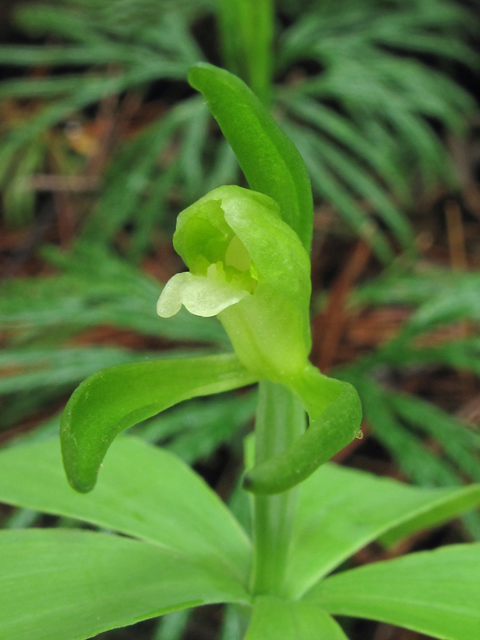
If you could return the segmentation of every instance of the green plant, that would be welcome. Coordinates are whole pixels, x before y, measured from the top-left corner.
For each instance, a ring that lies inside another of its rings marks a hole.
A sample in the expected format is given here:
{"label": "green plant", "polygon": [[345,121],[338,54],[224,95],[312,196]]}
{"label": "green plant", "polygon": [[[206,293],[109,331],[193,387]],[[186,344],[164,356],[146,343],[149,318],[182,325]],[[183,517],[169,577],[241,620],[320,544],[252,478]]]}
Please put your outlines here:
{"label": "green plant", "polygon": [[[163,236],[159,226],[168,228],[179,209],[220,184],[240,182],[237,161],[227,141],[221,138],[199,96],[189,97],[183,81],[189,64],[212,55],[212,31],[202,37],[204,20],[216,20],[225,66],[241,75],[265,101],[301,150],[311,176],[315,195],[334,204],[387,262],[392,254],[390,241],[412,247],[405,211],[413,177],[426,184],[452,177],[445,151],[433,129],[460,129],[473,100],[448,77],[453,64],[477,65],[477,57],[467,43],[473,16],[446,0],[343,2],[341,13],[333,2],[180,2],[140,0],[64,0],[56,3],[28,5],[15,11],[16,23],[29,36],[49,38],[45,45],[0,47],[0,59],[4,64],[27,69],[27,75],[0,84],[0,96],[5,97],[0,154],[7,217],[18,224],[36,202],[28,187],[35,158],[58,176],[90,178],[90,160],[69,150],[60,124],[71,118],[90,124],[109,122],[116,139],[99,139],[106,164],[94,162],[103,181],[98,197],[71,196],[78,220],[87,219],[69,252],[43,247],[42,256],[56,270],[54,276],[16,279],[2,283],[0,326],[6,337],[4,352],[0,355],[2,430],[15,426],[31,416],[56,411],[80,380],[105,367],[157,356],[159,346],[177,347],[179,356],[224,352],[228,339],[220,323],[182,312],[160,324],[151,314],[152,301],[160,295],[161,285],[134,266]],[[422,441],[434,433],[438,419],[405,420],[391,400],[380,411],[367,411],[373,431],[411,480],[431,486],[456,484],[479,477],[478,444],[469,427],[441,412],[442,422],[450,422],[452,436],[441,436],[442,456],[433,455]],[[206,400],[147,421],[136,429],[137,434],[172,448],[189,462],[212,452],[217,444],[231,441],[253,413],[252,395],[234,397],[227,392],[223,405]],[[444,322],[453,322],[464,314],[476,319],[478,274],[453,274],[433,269],[428,279],[415,264],[403,270],[401,262],[352,296],[359,304],[403,304],[415,308],[440,297],[441,306],[457,308],[456,316],[444,315]],[[468,340],[433,352],[417,347],[414,336],[377,351],[334,375],[373,383],[356,386],[366,408],[380,406],[371,397],[379,391],[385,401],[390,391],[379,381],[416,367],[450,366],[478,372],[474,327]],[[104,331],[104,324],[114,328],[107,338],[133,332],[127,345],[85,345],[86,335]],[[153,121],[142,119],[142,101],[160,79],[161,101]],[[60,421],[59,413],[40,425],[31,438],[51,432]],[[438,322],[431,313],[417,327],[424,334],[434,330]],[[208,447],[189,424],[205,424],[208,415]],[[239,409],[229,431],[221,421],[229,406]],[[470,513],[469,530],[478,538],[480,527]],[[399,438],[384,428],[386,412]],[[83,106],[99,105],[94,121]],[[141,106],[133,120],[130,112],[132,103]],[[392,201],[403,214],[391,210]]]}
{"label": "green plant", "polygon": [[[0,631],[7,637],[41,640],[87,638],[104,630],[174,611],[213,602],[230,602],[248,619],[247,640],[270,638],[347,638],[330,614],[367,617],[402,625],[443,639],[471,640],[479,629],[480,544],[457,545],[326,576],[370,540],[389,546],[407,535],[443,521],[480,503],[480,487],[424,490],[321,463],[356,435],[360,418],[358,399],[351,385],[320,375],[308,362],[309,339],[307,309],[310,290],[304,271],[310,239],[311,215],[308,179],[298,152],[274,124],[253,94],[235,76],[209,65],[198,65],[190,73],[191,84],[201,90],[234,149],[249,181],[255,182],[258,193],[233,187],[219,189],[186,210],[180,218],[175,241],[191,272],[173,277],[159,300],[159,313],[169,315],[183,303],[197,314],[219,313],[237,354],[142,362],[116,366],[93,375],[76,390],[65,410],[61,431],[64,466],[71,484],[81,491],[90,491],[109,445],[121,430],[185,398],[223,391],[260,380],[255,440],[247,443],[245,484],[254,502],[253,541],[208,487],[174,455],[130,437],[119,438],[110,448],[95,492],[87,496],[72,492],[65,483],[56,440],[9,448],[0,454],[0,498],[6,502],[79,519],[138,539],[133,540],[107,533],[67,530],[1,531],[0,538],[4,553],[0,571]],[[310,415],[310,427],[305,433],[305,407]]]}

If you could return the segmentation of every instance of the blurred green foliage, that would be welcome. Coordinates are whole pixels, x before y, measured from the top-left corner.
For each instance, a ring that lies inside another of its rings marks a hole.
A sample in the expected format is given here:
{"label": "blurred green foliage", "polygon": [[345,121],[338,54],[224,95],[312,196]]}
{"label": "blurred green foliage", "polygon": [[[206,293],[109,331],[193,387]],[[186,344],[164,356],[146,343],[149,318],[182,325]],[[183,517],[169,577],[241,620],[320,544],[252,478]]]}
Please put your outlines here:
{"label": "blurred green foliage", "polygon": [[[173,210],[178,211],[209,189],[238,180],[238,169],[230,148],[219,136],[200,100],[191,97],[184,83],[188,66],[202,59],[223,57],[225,66],[242,76],[269,104],[306,159],[316,195],[334,205],[354,230],[373,244],[377,254],[387,263],[392,257],[391,236],[405,249],[413,251],[413,233],[403,210],[411,204],[412,180],[420,178],[426,186],[445,179],[453,184],[455,179],[438,130],[461,130],[474,106],[472,98],[446,73],[455,63],[475,67],[479,58],[467,41],[476,26],[471,14],[450,0],[347,0],[341,6],[330,0],[273,4],[271,0],[180,2],[144,0],[117,0],[113,1],[67,0],[26,5],[15,12],[16,25],[31,38],[43,38],[42,45],[0,46],[0,65],[45,69],[40,76],[30,74],[1,83],[0,98],[41,100],[37,108],[20,122],[6,121],[0,147],[0,184],[4,188],[5,217],[13,223],[28,219],[34,203],[27,179],[53,154],[44,132],[110,95],[124,97],[131,91],[145,97],[152,89],[167,99],[169,89],[182,98],[169,105],[167,113],[123,143],[111,159],[92,223],[84,232],[99,231],[106,241],[129,221],[134,227],[129,255],[137,258],[150,247],[152,229],[165,218],[172,220],[172,188],[177,195]],[[66,172],[73,171],[65,157],[59,162]]]}

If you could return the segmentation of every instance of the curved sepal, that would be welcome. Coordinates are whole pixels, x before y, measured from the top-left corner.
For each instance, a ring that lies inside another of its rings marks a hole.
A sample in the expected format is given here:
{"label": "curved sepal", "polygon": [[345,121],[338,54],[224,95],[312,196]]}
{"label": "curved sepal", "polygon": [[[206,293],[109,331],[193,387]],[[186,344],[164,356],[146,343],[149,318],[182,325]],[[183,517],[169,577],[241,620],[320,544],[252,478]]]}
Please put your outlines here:
{"label": "curved sepal", "polygon": [[157,360],[110,367],[94,374],[77,387],[66,406],[62,417],[60,433],[63,461],[68,480],[74,489],[81,492],[88,492],[94,488],[101,463],[115,436],[129,427],[189,398],[217,393],[240,387],[256,381],[255,376],[244,368],[236,356],[231,354],[193,358]]}
{"label": "curved sepal", "polygon": [[307,431],[286,450],[282,453],[265,461],[247,472],[244,479],[244,488],[252,493],[261,494],[277,494],[292,488],[307,478],[319,467],[359,435],[362,416],[362,410],[360,400],[356,391],[350,384],[323,376],[314,366],[308,365],[300,378],[291,381],[290,385],[300,398],[307,410],[310,419]]}

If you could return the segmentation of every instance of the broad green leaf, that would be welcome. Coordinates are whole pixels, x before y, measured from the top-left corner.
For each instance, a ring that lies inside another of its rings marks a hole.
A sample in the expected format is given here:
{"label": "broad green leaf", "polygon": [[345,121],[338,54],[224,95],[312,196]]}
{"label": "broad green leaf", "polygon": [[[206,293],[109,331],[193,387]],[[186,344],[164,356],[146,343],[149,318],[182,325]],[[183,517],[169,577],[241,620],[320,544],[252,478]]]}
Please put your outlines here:
{"label": "broad green leaf", "polygon": [[453,545],[433,551],[414,553],[398,559],[371,564],[354,570],[339,573],[319,583],[307,596],[308,601],[314,601],[333,614],[370,618],[401,626],[445,640],[472,640],[480,636],[480,544]]}
{"label": "broad green leaf", "polygon": [[172,454],[131,437],[121,437],[112,446],[102,468],[102,473],[95,491],[88,495],[82,495],[72,490],[66,481],[62,465],[58,440],[50,440],[29,445],[11,447],[0,452],[0,501],[45,512],[74,518],[145,540],[188,556],[195,562],[205,562],[223,567],[240,580],[247,581],[250,549],[249,542],[243,530],[214,492],[186,465]]}
{"label": "broad green leaf", "polygon": [[248,596],[242,586],[227,573],[210,566],[195,562],[187,556],[161,547],[112,535],[72,530],[27,530],[0,532],[1,561],[0,566],[0,635],[1,639],[30,640],[84,640],[106,630],[124,626],[174,610],[222,601],[248,603]]}
{"label": "broad green leaf", "polygon": [[240,363],[236,356],[228,354],[201,358],[192,358],[160,360],[121,365],[103,370],[91,376],[78,387],[67,404],[62,419],[60,432],[64,464],[69,481],[77,491],[87,492],[93,489],[100,465],[111,443],[120,432],[182,401],[193,397],[213,394],[251,384],[256,379]]}
{"label": "broad green leaf", "polygon": [[291,226],[300,238],[305,249],[309,252],[311,243],[313,220],[313,207],[310,183],[305,165],[298,151],[288,137],[283,133],[257,97],[240,79],[226,71],[206,63],[199,63],[190,69],[188,76],[189,83],[202,94],[207,101],[208,106],[234,151],[251,189],[269,196],[279,204],[283,220]]}
{"label": "broad green leaf", "polygon": [[348,639],[337,623],[323,609],[312,603],[300,601],[286,601],[282,599],[266,596],[260,596],[255,599],[251,621],[244,640],[345,640]]}
{"label": "broad green leaf", "polygon": [[338,566],[351,555],[369,543],[380,538],[386,543],[390,544],[413,532],[442,523],[458,514],[473,508],[480,503],[480,485],[460,488],[427,490],[409,486],[387,478],[379,478],[363,472],[333,465],[324,465],[300,486],[298,510],[292,538],[292,544],[286,578],[288,593],[293,597],[299,597],[318,580]]}

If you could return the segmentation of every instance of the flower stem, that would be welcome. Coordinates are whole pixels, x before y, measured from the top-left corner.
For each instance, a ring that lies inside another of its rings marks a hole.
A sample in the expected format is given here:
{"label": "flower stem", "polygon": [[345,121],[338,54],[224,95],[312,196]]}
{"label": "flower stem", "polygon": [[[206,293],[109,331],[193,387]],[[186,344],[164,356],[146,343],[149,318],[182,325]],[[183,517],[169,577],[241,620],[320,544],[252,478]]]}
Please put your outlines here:
{"label": "flower stem", "polygon": [[[255,550],[253,576],[253,590],[256,595],[265,594],[281,596],[282,592],[296,505],[296,488],[274,496],[257,495],[254,498],[254,536]],[[304,433],[306,426],[305,410],[292,392],[282,385],[264,381],[260,385],[260,389],[256,420],[255,443],[255,463],[258,464],[282,452]]]}
{"label": "flower stem", "polygon": [[274,32],[274,3],[270,0],[219,0],[219,24],[224,60],[227,68],[245,81],[264,104],[268,106],[271,98],[271,91],[273,60],[273,52],[272,48]]}

